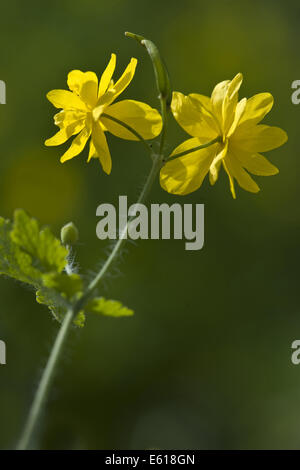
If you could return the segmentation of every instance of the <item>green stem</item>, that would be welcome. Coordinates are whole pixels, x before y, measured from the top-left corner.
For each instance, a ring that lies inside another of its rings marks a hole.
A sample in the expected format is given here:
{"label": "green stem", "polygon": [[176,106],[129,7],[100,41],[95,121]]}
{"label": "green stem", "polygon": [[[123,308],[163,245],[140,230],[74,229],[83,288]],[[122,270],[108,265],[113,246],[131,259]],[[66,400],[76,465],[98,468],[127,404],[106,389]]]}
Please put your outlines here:
{"label": "green stem", "polygon": [[74,313],[74,309],[70,309],[66,314],[60,328],[44,371],[31,407],[29,413],[28,418],[16,450],[24,450],[28,449],[34,431],[39,418],[50,387],[57,364],[60,355],[73,319]]}
{"label": "green stem", "polygon": [[169,108],[167,107],[166,100],[162,97],[160,97],[161,110],[163,125],[161,135],[159,151],[159,154],[163,160],[164,147],[166,138],[167,129],[168,117],[168,112]]}
{"label": "green stem", "polygon": [[[120,235],[118,240],[109,256],[101,269],[94,279],[89,285],[85,294],[84,295],[84,303],[88,299],[99,284],[107,272],[111,265],[117,257],[121,249],[127,240],[127,230],[132,218],[129,218],[128,222]],[[142,191],[138,199],[137,204],[144,203],[150,191],[158,173],[161,166],[161,159],[157,157],[154,157],[152,167]]]}
{"label": "green stem", "polygon": [[221,142],[221,138],[219,136],[211,141],[193,148],[187,150],[171,156],[164,160],[164,163],[166,163],[173,160],[191,153],[195,152],[195,151],[203,149],[215,144],[216,143]]}
{"label": "green stem", "polygon": [[[121,249],[127,240],[127,230],[132,218],[130,218],[113,249],[102,268],[87,288],[84,294],[74,306],[66,314],[60,328],[52,349],[45,369],[44,370],[27,419],[21,438],[17,447],[18,451],[28,449],[34,432],[42,411],[44,403],[45,403],[61,352],[74,317],[85,305],[93,293],[104,277],[108,270],[119,254]],[[162,164],[162,158],[155,156],[153,159],[152,167],[137,203],[139,204],[145,201],[150,191]]]}

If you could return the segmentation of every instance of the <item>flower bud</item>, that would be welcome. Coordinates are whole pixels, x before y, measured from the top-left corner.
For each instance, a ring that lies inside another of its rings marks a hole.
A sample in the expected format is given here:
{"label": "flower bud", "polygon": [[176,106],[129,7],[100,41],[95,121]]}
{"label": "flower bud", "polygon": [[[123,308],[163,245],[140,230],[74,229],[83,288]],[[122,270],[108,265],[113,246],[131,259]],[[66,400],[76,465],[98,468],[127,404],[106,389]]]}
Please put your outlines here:
{"label": "flower bud", "polygon": [[62,227],[61,232],[61,240],[64,245],[72,245],[76,243],[79,237],[79,233],[77,228],[73,222],[70,222]]}

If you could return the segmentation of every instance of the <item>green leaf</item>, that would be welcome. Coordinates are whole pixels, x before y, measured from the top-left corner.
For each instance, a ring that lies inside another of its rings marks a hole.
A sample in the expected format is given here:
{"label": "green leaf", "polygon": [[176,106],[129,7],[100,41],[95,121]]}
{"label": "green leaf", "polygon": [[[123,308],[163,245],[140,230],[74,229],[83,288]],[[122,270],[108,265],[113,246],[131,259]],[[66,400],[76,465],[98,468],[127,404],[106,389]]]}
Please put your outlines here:
{"label": "green leaf", "polygon": [[36,291],[36,300],[39,304],[46,305],[50,310],[54,317],[57,321],[62,322],[63,319],[66,312],[69,307],[69,303],[64,303],[60,297],[57,297],[49,290],[41,288]]}
{"label": "green leaf", "polygon": [[[82,296],[83,284],[82,279],[79,275],[74,273],[69,275],[65,273],[50,273],[43,275],[43,279],[44,289],[40,289],[37,293],[37,301],[48,306],[55,318],[60,322],[62,321],[67,311],[75,301]],[[74,324],[79,327],[83,327],[85,322],[85,315],[83,311],[80,311],[74,320]]]}
{"label": "green leaf", "polygon": [[134,311],[122,305],[122,303],[118,301],[112,300],[107,300],[102,297],[98,298],[93,298],[85,307],[86,312],[91,313],[101,314],[109,316],[117,317],[128,316],[132,316],[134,313]]}
{"label": "green leaf", "polygon": [[78,313],[73,322],[75,326],[81,328],[85,326],[85,322],[86,318],[84,312],[82,311]]}
{"label": "green leaf", "polygon": [[0,218],[0,273],[16,279],[25,283],[31,284],[37,287],[41,284],[43,274],[51,271],[60,272],[65,268],[68,251],[54,236],[48,228],[40,231],[38,223],[35,219],[31,218],[22,210],[16,210],[14,216],[14,222]]}
{"label": "green leaf", "polygon": [[75,297],[76,301],[82,294],[83,286],[82,278],[77,274],[74,273],[69,275],[65,273],[51,273],[43,275],[43,283],[46,288],[52,289],[56,291],[69,300],[74,300]]}
{"label": "green leaf", "polygon": [[[47,306],[53,315],[56,320],[61,323],[68,309],[71,308],[71,303],[58,293],[56,294],[53,290],[45,288],[40,288],[36,293],[36,301],[39,303]],[[83,311],[80,311],[72,322],[78,327],[83,327],[85,323],[85,315]]]}
{"label": "green leaf", "polygon": [[20,249],[12,240],[10,235],[13,227],[12,222],[1,217],[0,218],[0,274],[8,276],[25,283],[34,284],[37,277],[39,277],[39,273],[33,268],[31,256]]}
{"label": "green leaf", "polygon": [[40,231],[37,220],[28,216],[24,210],[15,210],[13,228],[11,232],[11,239],[23,252],[28,254],[32,259],[32,266],[37,270],[43,273],[54,271],[57,272],[61,272],[66,265],[66,258],[68,254],[68,250],[64,247],[58,239],[54,237],[49,228],[45,228]]}

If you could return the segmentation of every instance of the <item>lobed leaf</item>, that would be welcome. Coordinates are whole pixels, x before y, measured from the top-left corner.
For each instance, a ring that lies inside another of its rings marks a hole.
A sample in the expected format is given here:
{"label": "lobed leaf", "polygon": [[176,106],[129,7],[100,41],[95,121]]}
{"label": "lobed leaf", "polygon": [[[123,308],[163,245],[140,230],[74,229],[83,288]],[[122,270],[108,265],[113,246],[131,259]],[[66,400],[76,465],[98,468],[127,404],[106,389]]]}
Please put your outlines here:
{"label": "lobed leaf", "polygon": [[[72,307],[71,303],[64,299],[64,298],[58,291],[56,295],[54,290],[44,288],[40,288],[36,293],[36,299],[38,303],[42,304],[47,306],[53,315],[56,320],[61,323],[68,309]],[[85,323],[85,315],[83,311],[80,311],[76,316],[73,321],[74,325],[78,327],[83,327]]]}
{"label": "lobed leaf", "polygon": [[52,233],[48,227],[45,228],[40,231],[37,220],[28,216],[24,210],[19,209],[14,212],[14,219],[13,228],[11,232],[11,240],[25,253],[31,256],[32,260],[32,264],[34,268],[41,272],[52,272],[50,271],[60,272],[65,268],[68,251]]}
{"label": "lobed leaf", "polygon": [[51,273],[43,275],[43,283],[46,288],[52,289],[60,293],[64,297],[69,300],[77,300],[81,296],[83,288],[83,284],[82,279],[79,274],[74,273],[69,275],[65,273]]}
{"label": "lobed leaf", "polygon": [[102,297],[92,299],[86,306],[85,309],[88,313],[93,313],[116,317],[128,316],[132,316],[134,313],[134,311],[122,305],[122,303],[118,301],[112,300],[107,300]]}
{"label": "lobed leaf", "polygon": [[38,277],[39,279],[39,273],[32,265],[32,260],[30,256],[19,248],[12,240],[10,235],[12,230],[12,222],[1,217],[0,218],[0,274],[8,276],[28,284],[35,284]]}

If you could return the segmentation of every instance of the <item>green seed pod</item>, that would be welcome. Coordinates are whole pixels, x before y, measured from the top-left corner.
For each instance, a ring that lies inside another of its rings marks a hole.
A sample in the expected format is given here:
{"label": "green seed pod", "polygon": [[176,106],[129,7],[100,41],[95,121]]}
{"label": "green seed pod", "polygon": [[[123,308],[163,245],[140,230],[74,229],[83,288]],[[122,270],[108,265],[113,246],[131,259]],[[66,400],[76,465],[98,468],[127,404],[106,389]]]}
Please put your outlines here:
{"label": "green seed pod", "polygon": [[73,222],[70,222],[62,227],[61,232],[61,240],[64,245],[71,245],[75,244],[78,240],[79,236],[79,233],[77,228]]}
{"label": "green seed pod", "polygon": [[147,39],[142,36],[132,33],[126,31],[125,35],[136,40],[145,47],[152,61],[156,79],[157,87],[160,93],[160,97],[164,99],[167,105],[170,106],[172,98],[172,92],[170,80],[168,72],[165,64],[156,45],[151,41]]}

